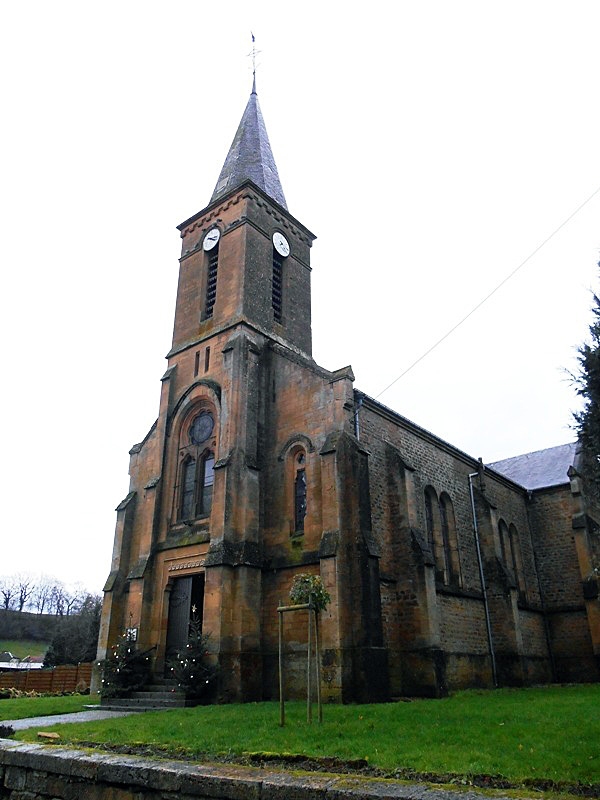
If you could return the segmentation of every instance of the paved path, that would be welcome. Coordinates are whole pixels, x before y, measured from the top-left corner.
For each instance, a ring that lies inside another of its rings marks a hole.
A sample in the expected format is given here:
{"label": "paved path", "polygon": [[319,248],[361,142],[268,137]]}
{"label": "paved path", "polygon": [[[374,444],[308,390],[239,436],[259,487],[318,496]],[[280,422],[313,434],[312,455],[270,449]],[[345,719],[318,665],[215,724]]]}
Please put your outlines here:
{"label": "paved path", "polygon": [[98,709],[80,712],[75,712],[66,714],[54,715],[13,720],[0,720],[0,724],[9,726],[16,730],[39,727],[48,727],[56,724],[82,722],[85,722],[129,715],[136,712],[124,711],[111,711]]}

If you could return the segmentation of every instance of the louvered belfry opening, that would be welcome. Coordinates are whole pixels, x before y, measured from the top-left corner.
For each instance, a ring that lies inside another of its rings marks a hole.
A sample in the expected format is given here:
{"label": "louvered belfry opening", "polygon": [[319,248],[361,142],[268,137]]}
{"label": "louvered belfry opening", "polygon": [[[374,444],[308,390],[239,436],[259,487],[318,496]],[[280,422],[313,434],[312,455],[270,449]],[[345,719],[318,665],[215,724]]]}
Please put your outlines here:
{"label": "louvered belfry opening", "polygon": [[217,246],[208,254],[208,269],[206,291],[205,314],[206,318],[212,317],[216,299],[217,287],[218,255],[219,247]]}
{"label": "louvered belfry opening", "polygon": [[273,247],[273,263],[272,286],[272,305],[274,313],[274,318],[276,322],[282,322],[282,282],[283,260],[282,256]]}

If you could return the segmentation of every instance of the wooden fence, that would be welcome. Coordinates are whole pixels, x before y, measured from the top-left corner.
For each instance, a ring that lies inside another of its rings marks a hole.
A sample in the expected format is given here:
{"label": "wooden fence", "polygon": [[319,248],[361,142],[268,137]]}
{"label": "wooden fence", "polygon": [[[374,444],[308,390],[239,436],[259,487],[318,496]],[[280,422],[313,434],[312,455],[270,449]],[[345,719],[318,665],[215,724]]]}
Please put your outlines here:
{"label": "wooden fence", "polygon": [[42,693],[54,693],[80,691],[89,689],[90,685],[93,662],[69,666],[61,666],[49,669],[21,670],[4,671],[0,672],[0,688],[14,688],[26,691],[34,691]]}

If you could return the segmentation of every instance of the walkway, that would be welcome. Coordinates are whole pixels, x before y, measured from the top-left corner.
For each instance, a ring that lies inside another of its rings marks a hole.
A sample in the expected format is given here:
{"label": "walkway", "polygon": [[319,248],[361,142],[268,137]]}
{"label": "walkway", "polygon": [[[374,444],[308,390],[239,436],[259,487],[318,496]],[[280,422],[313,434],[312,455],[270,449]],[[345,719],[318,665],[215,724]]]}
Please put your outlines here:
{"label": "walkway", "polygon": [[37,717],[14,720],[0,720],[0,725],[10,726],[16,731],[31,728],[52,726],[56,724],[86,722],[116,717],[120,717],[129,715],[136,712],[126,711],[111,711],[98,709],[57,715],[52,715]]}

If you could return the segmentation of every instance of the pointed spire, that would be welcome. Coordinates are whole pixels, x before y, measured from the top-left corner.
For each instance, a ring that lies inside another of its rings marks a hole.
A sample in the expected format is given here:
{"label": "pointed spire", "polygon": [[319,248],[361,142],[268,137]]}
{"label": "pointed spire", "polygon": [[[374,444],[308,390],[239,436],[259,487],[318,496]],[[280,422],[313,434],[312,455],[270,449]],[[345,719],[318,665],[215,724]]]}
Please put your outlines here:
{"label": "pointed spire", "polygon": [[210,202],[213,202],[247,180],[251,180],[269,196],[286,209],[286,203],[256,92],[256,78],[254,72],[252,91],[243,115],[220,174]]}

